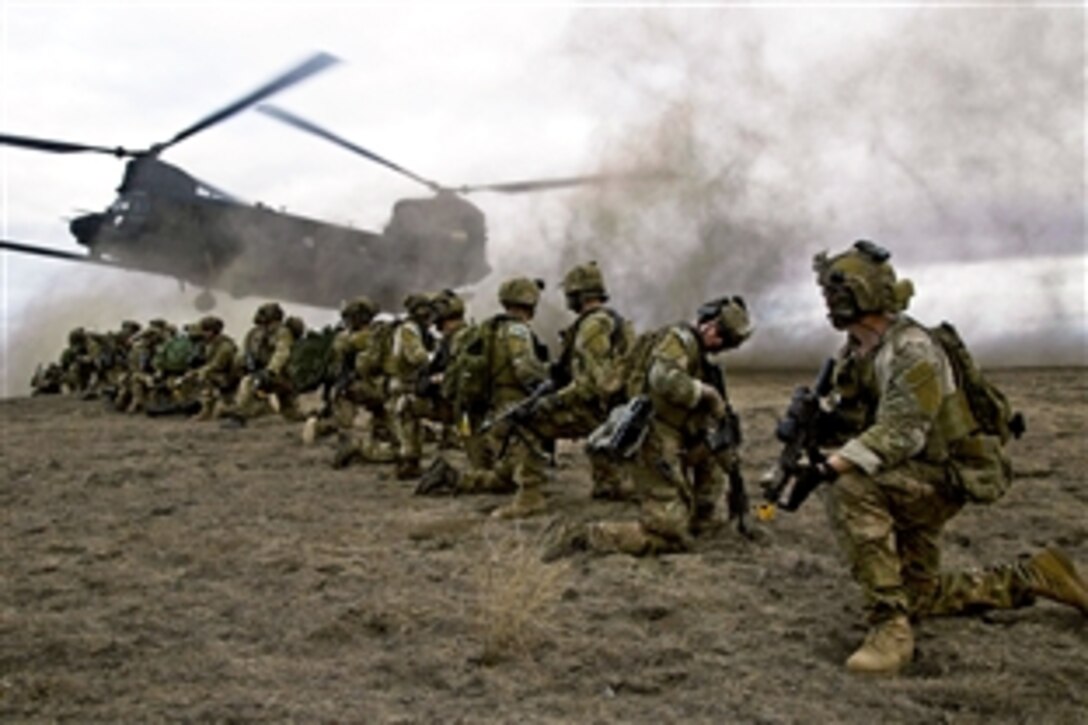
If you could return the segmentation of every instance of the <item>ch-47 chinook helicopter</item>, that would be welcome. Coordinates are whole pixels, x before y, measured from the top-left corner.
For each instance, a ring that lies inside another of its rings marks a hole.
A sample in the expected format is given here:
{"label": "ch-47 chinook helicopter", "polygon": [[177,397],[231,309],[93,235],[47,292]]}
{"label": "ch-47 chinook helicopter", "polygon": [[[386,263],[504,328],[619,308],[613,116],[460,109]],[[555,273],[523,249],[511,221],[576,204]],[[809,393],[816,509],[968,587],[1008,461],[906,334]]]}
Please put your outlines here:
{"label": "ch-47 chinook helicopter", "polygon": [[365,292],[385,306],[398,306],[406,292],[463,286],[478,281],[488,273],[484,213],[457,194],[478,190],[515,193],[601,181],[604,175],[451,188],[432,182],[284,111],[262,107],[266,113],[332,141],[419,182],[436,192],[434,198],[402,200],[395,205],[392,217],[382,233],[364,231],[288,214],[260,204],[247,204],[159,158],[165,150],[338,62],[335,58],[322,52],[161,143],[140,151],[0,133],[0,144],[59,154],[87,152],[107,154],[129,159],[115,201],[103,212],[85,214],[70,221],[70,232],[89,253],[82,255],[0,239],[0,250],[17,252],[169,276],[203,289],[195,303],[203,311],[215,305],[210,289],[222,290],[235,297],[258,296],[322,307],[336,307],[345,299]]}

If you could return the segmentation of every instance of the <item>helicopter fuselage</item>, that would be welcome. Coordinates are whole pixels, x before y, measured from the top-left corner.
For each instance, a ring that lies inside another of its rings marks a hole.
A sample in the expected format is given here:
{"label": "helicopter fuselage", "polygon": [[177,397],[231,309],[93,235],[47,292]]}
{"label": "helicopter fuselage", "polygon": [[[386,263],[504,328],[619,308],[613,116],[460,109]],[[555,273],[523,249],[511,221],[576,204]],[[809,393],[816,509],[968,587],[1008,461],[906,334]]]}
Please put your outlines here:
{"label": "helicopter fuselage", "polygon": [[129,162],[117,199],[104,212],[80,216],[69,224],[74,237],[95,257],[121,267],[170,276],[201,287],[223,290],[236,297],[257,296],[333,308],[349,297],[366,294],[388,307],[397,307],[406,293],[469,284],[488,274],[483,213],[459,197],[399,201],[384,235],[284,213],[259,204],[245,204],[208,190],[181,169],[154,158],[138,158]]}

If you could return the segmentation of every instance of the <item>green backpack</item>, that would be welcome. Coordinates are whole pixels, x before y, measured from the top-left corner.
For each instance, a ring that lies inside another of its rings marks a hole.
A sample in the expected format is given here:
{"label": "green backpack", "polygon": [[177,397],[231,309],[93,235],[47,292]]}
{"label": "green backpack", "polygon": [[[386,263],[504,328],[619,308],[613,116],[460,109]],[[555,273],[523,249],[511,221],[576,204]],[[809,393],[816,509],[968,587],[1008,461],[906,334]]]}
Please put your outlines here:
{"label": "green backpack", "polygon": [[193,365],[199,356],[199,345],[187,335],[181,334],[173,337],[162,344],[156,353],[154,364],[156,368],[170,374],[179,374],[187,372]]}
{"label": "green backpack", "polygon": [[383,366],[392,353],[395,331],[400,321],[376,320],[371,322],[369,326],[370,334],[365,348],[359,351],[356,357],[356,373],[362,380],[384,374]]}
{"label": "green backpack", "polygon": [[965,496],[975,503],[990,503],[1002,497],[1012,483],[1012,467],[1004,448],[1011,438],[1020,438],[1026,427],[1022,414],[1014,412],[1005,394],[984,375],[970,354],[955,328],[949,322],[943,322],[938,326],[927,330],[943,349],[951,364],[957,385],[963,393],[978,429],[963,440],[955,442],[951,451],[953,467]]}
{"label": "green backpack", "polygon": [[651,362],[651,352],[664,337],[671,327],[667,326],[658,329],[646,332],[638,336],[633,344],[626,354],[622,363],[623,369],[624,389],[629,400],[646,392],[648,382],[647,378]]}
{"label": "green backpack", "polygon": [[336,335],[336,329],[330,325],[320,330],[310,330],[294,343],[285,368],[286,375],[296,393],[310,392],[317,389],[327,378],[332,360],[333,341]]}
{"label": "green backpack", "polygon": [[498,318],[492,318],[483,323],[471,325],[463,334],[457,349],[452,356],[443,378],[443,396],[452,402],[458,419],[462,413],[481,413],[487,409],[492,396],[492,365],[494,341]]}

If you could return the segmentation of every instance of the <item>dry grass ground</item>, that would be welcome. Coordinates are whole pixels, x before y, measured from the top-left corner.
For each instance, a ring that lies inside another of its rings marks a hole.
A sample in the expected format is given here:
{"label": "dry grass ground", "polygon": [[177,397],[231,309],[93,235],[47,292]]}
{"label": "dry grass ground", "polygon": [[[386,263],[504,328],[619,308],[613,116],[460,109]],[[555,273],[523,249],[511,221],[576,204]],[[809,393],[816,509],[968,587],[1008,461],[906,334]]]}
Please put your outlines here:
{"label": "dry grass ground", "polygon": [[[400,722],[1016,722],[1081,723],[1088,709],[1088,619],[1053,604],[967,619],[932,620],[919,626],[917,662],[898,679],[867,680],[849,676],[840,665],[862,636],[858,595],[834,547],[818,500],[759,529],[753,543],[727,532],[702,541],[694,554],[642,560],[581,555],[547,566],[538,559],[540,544],[554,520],[631,516],[624,504],[591,502],[585,460],[575,446],[563,447],[548,491],[552,514],[522,523],[492,521],[485,513],[504,500],[497,497],[419,498],[386,467],[329,469],[330,448],[300,446],[297,428],[266,418],[239,432],[179,420],[131,419],[73,399],[43,398],[0,401],[0,501],[4,512],[0,556],[0,718],[9,721],[261,720]],[[1088,438],[1088,370],[1006,370],[997,377],[1028,416],[1030,432],[1014,449],[1019,482],[1001,503],[966,510],[947,530],[946,561],[951,567],[985,565],[1056,543],[1088,568]],[[777,452],[770,431],[792,388],[809,374],[734,374],[731,387],[746,428],[745,475],[753,483]]]}

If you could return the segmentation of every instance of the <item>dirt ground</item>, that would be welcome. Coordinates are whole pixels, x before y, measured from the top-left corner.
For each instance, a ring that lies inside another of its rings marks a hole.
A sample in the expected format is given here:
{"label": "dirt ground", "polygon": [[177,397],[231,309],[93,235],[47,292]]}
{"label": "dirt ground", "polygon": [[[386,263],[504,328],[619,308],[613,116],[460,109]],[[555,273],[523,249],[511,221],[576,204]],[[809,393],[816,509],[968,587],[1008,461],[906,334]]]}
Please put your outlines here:
{"label": "dirt ground", "polygon": [[[926,621],[917,628],[917,661],[899,678],[862,679],[845,672],[841,664],[863,636],[859,597],[838,554],[818,500],[759,528],[753,543],[728,530],[701,542],[697,553],[642,560],[581,555],[545,566],[540,549],[558,519],[632,516],[626,504],[588,502],[588,471],[578,447],[563,447],[549,490],[554,514],[520,523],[494,522],[485,515],[501,497],[418,498],[385,467],[330,468],[331,447],[302,447],[298,427],[266,417],[239,431],[222,431],[218,424],[122,416],[94,402],[51,397],[0,401],[2,533],[0,607],[0,718],[9,721],[271,720],[385,722],[753,722],[1082,723],[1088,720],[1088,619],[1053,603],[972,618]],[[1019,482],[999,504],[965,510],[946,530],[946,564],[983,567],[1056,543],[1088,570],[1088,369],[1002,370],[995,375],[1029,420],[1029,433],[1013,447]],[[775,418],[805,373],[733,374],[731,388],[746,429],[745,470],[751,492],[778,450],[771,434]]]}

